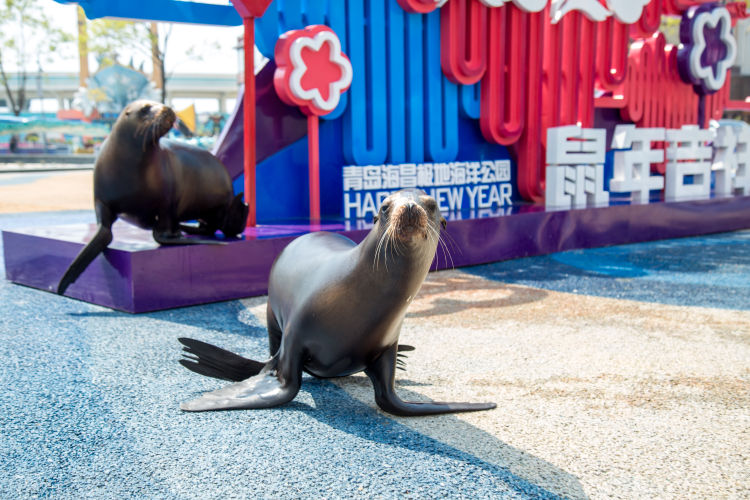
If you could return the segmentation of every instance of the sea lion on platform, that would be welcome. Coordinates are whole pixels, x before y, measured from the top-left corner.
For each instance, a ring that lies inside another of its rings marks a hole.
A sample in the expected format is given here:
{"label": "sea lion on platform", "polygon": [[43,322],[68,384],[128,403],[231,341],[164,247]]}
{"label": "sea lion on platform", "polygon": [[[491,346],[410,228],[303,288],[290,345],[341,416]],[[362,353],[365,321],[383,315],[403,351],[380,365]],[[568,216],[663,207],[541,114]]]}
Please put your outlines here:
{"label": "sea lion on platform", "polygon": [[399,332],[406,310],[420,288],[431,266],[445,221],[440,214],[435,200],[418,189],[398,191],[385,200],[368,235],[359,245],[341,235],[323,232],[310,233],[293,240],[277,258],[270,271],[267,310],[267,318],[271,359],[264,363],[247,359],[211,345],[189,339],[180,339],[191,356],[180,362],[189,369],[205,375],[241,381],[182,404],[180,409],[194,411],[263,408],[273,407],[291,401],[300,389],[303,370],[320,378],[339,377],[364,371],[373,383],[376,401],[380,408],[392,414],[407,416],[494,409],[495,403],[405,402],[394,391],[394,376],[397,365]]}
{"label": "sea lion on platform", "polygon": [[[243,231],[248,211],[242,194],[234,195],[231,180],[224,165],[208,151],[163,137],[172,127],[176,119],[174,111],[161,103],[139,100],[128,105],[119,116],[103,146],[94,166],[94,201],[98,227],[96,233],[71,264],[58,285],[57,293],[61,294],[112,241],[111,228],[118,216],[144,229],[152,229],[154,240],[161,244],[217,243],[218,241],[185,237],[182,232],[211,236],[219,229],[226,237],[233,237]],[[186,226],[180,223],[193,220],[200,222],[198,227]]]}

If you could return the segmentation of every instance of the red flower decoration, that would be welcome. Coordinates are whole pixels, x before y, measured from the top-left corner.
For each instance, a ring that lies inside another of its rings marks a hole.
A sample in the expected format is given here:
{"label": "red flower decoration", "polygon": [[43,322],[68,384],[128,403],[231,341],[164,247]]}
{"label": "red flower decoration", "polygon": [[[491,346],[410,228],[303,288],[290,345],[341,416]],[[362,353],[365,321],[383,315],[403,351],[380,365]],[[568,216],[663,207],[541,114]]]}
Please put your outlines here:
{"label": "red flower decoration", "polygon": [[305,114],[320,116],[333,111],[338,104],[341,94],[349,88],[352,78],[352,65],[341,49],[341,43],[333,30],[323,25],[314,25],[301,30],[293,30],[282,35],[276,45],[274,55],[277,67],[274,77],[274,86],[281,99],[288,104],[299,106]]}

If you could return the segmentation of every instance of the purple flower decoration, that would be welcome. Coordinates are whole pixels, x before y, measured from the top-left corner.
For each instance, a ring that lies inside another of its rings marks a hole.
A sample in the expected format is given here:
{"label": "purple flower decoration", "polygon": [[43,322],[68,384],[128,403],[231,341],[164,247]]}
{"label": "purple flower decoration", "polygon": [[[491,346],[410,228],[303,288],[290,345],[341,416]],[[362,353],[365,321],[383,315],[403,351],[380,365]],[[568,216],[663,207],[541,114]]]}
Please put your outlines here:
{"label": "purple flower decoration", "polygon": [[731,15],[727,9],[713,4],[705,4],[696,7],[692,7],[683,15],[680,26],[680,37],[681,43],[678,53],[678,66],[681,77],[685,82],[693,84],[697,92],[704,95],[716,92],[725,84],[727,71],[734,62],[737,50],[735,40],[731,32]]}

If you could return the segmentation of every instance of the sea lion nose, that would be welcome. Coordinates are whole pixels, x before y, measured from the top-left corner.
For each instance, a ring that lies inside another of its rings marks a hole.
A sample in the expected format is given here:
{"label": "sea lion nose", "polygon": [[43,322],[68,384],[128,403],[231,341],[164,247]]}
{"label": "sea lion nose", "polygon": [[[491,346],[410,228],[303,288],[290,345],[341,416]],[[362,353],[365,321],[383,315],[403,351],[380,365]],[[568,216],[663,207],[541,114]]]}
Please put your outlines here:
{"label": "sea lion nose", "polygon": [[414,202],[409,202],[404,209],[406,222],[409,224],[414,224],[418,221],[419,217],[417,206]]}

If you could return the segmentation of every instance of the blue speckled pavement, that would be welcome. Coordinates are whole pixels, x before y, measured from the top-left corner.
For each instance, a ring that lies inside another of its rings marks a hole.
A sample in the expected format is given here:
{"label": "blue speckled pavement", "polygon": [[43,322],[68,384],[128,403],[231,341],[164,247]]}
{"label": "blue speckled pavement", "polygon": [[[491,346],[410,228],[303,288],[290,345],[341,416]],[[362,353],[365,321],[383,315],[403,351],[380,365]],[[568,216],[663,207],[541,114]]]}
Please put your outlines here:
{"label": "blue speckled pavement", "polygon": [[[327,381],[306,377],[296,401],[276,409],[192,414],[179,411],[178,403],[224,384],[189,372],[179,365],[181,335],[197,338],[261,360],[267,355],[263,297],[133,316],[0,280],[0,429],[0,498],[558,498],[741,496],[750,491],[747,473],[750,356],[750,232],[573,252],[431,274],[405,322],[402,341],[416,346],[397,382],[399,392],[408,397],[498,402],[497,411],[408,419],[385,415],[375,407],[369,382],[362,375]],[[91,221],[92,213],[82,212],[0,215],[0,228]]]}

